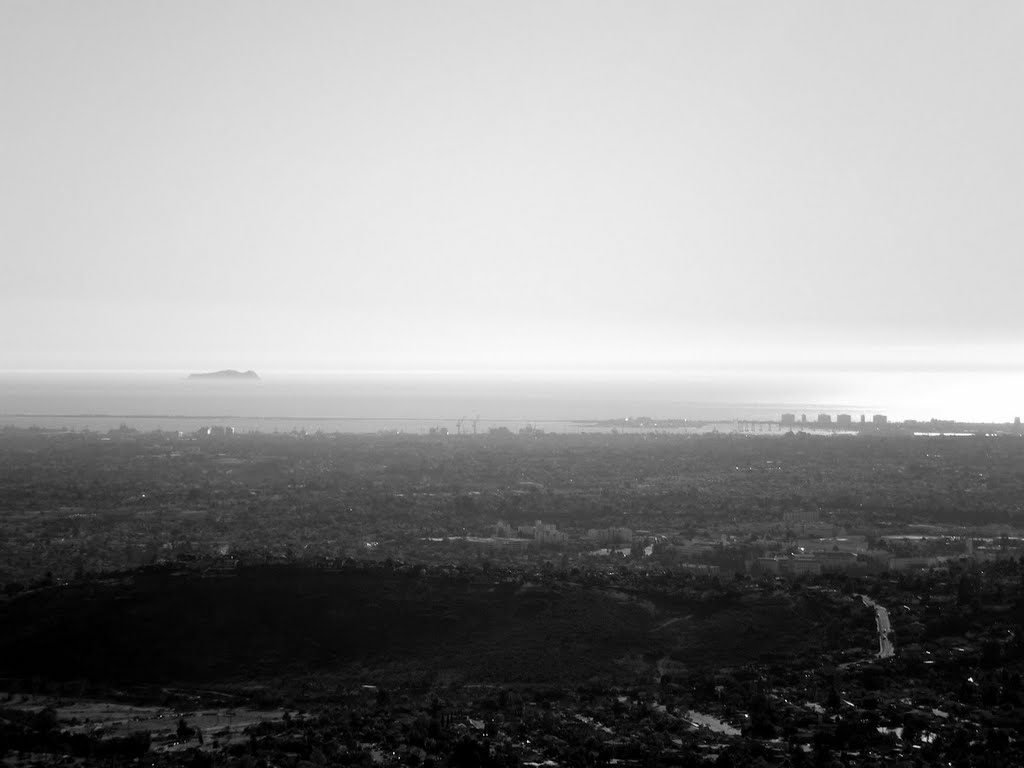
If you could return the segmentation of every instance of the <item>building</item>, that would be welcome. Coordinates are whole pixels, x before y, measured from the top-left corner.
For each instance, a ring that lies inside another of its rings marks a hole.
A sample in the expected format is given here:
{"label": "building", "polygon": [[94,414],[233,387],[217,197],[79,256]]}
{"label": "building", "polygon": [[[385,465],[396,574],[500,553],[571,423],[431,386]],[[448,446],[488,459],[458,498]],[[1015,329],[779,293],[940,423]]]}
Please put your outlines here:
{"label": "building", "polygon": [[809,555],[802,555],[784,556],[766,556],[758,557],[752,561],[748,561],[748,570],[755,575],[773,575],[787,574],[795,576],[806,574],[820,574],[822,570],[822,564],[816,557]]}
{"label": "building", "polygon": [[698,575],[708,576],[713,578],[720,576],[720,566],[700,563],[682,563],[672,566],[676,571],[684,571]]}
{"label": "building", "polygon": [[831,415],[827,414],[818,414],[817,421],[818,425],[831,425],[832,422]]}
{"label": "building", "polygon": [[817,553],[816,558],[820,563],[822,572],[844,572],[856,569],[858,566],[858,557],[856,553],[845,551],[833,551]]}
{"label": "building", "polygon": [[557,531],[557,526],[553,524],[545,524],[539,519],[532,525],[521,525],[517,527],[517,533],[520,537],[533,538],[537,538],[538,534],[542,531],[552,532]]}
{"label": "building", "polygon": [[633,539],[633,531],[625,527],[610,527],[602,529],[589,529],[587,533],[587,537],[599,544],[631,543]]}
{"label": "building", "polygon": [[917,570],[922,570],[931,568],[936,566],[939,562],[938,558],[934,557],[890,557],[887,564],[889,569],[894,571]]}
{"label": "building", "polygon": [[887,416],[883,414],[875,414],[872,418],[872,423],[876,425],[883,425],[887,424]]}
{"label": "building", "polygon": [[786,561],[776,557],[758,557],[752,564],[754,571],[758,573],[776,575],[780,573],[782,566]]}
{"label": "building", "polygon": [[820,538],[818,542],[818,548],[829,551],[861,552],[868,550],[867,539],[866,535],[849,534],[841,530],[833,531],[832,536]]}
{"label": "building", "polygon": [[568,541],[568,534],[554,529],[554,526],[548,525],[536,529],[535,540],[540,545],[560,546],[565,545]]}
{"label": "building", "polygon": [[782,518],[783,522],[789,524],[799,524],[814,523],[819,520],[819,514],[818,510],[789,510],[783,513]]}
{"label": "building", "polygon": [[852,427],[852,416],[849,414],[839,414],[836,418],[836,422],[838,426],[843,427]]}
{"label": "building", "polygon": [[795,555],[789,561],[789,570],[793,575],[812,574],[816,575],[821,573],[822,569],[822,564],[816,557],[804,555]]}
{"label": "building", "polygon": [[568,534],[558,531],[557,526],[553,524],[546,524],[539,520],[535,520],[534,525],[525,525],[517,527],[517,534],[521,537],[529,538],[541,545],[552,545],[559,546],[568,543]]}
{"label": "building", "polygon": [[781,424],[785,426],[788,425],[795,425],[796,421],[796,415],[792,413],[785,413],[781,415]]}

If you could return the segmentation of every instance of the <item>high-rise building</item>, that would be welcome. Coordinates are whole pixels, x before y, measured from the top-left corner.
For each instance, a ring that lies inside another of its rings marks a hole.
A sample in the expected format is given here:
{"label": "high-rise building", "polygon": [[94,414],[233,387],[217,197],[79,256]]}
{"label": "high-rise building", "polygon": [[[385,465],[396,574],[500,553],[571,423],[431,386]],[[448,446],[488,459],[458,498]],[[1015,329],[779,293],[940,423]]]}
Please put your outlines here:
{"label": "high-rise building", "polygon": [[875,414],[872,418],[872,422],[876,425],[883,425],[887,424],[887,416],[883,414]]}
{"label": "high-rise building", "polygon": [[781,425],[794,425],[796,422],[796,418],[795,414],[791,413],[784,413],[781,417]]}
{"label": "high-rise building", "polygon": [[836,423],[840,426],[844,426],[848,427],[852,425],[852,416],[848,414],[839,414],[836,418]]}
{"label": "high-rise building", "polygon": [[827,414],[819,414],[817,418],[817,423],[820,425],[831,425],[832,422],[831,415]]}

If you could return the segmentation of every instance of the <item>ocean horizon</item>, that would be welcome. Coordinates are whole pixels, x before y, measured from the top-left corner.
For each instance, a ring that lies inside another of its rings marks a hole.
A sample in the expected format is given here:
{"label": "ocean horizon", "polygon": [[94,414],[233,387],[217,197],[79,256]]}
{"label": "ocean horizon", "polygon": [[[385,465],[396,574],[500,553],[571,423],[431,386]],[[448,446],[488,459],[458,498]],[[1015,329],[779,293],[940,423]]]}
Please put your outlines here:
{"label": "ocean horizon", "polygon": [[585,423],[644,416],[655,419],[703,421],[778,420],[783,412],[815,419],[819,413],[848,413],[856,419],[880,413],[895,421],[940,419],[1000,423],[1011,422],[1020,413],[1018,393],[1024,392],[1024,373],[1013,371],[905,371],[809,372],[722,370],[679,372],[484,372],[433,371],[262,372],[258,381],[190,380],[187,371],[132,371],[0,372],[0,426],[106,430],[123,425],[143,430],[190,430],[213,424],[235,427],[237,431],[424,432],[435,426],[467,432],[499,426],[514,428],[531,423],[557,432],[586,429]]}

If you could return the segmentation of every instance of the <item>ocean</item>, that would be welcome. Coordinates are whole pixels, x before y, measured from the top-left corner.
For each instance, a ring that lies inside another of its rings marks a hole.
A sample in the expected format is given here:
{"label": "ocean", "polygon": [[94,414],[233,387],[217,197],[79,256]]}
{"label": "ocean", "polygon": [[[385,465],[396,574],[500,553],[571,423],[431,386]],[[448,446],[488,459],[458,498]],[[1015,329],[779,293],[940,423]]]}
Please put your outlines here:
{"label": "ocean", "polygon": [[191,431],[203,426],[233,426],[237,431],[374,433],[385,429],[424,434],[433,426],[469,433],[503,425],[515,430],[530,423],[548,431],[590,431],[585,422],[633,417],[729,422],[739,420],[777,420],[782,413],[806,414],[812,421],[818,413],[862,415],[884,413],[892,420],[941,418],[968,421],[1008,422],[1021,412],[1024,373],[999,371],[956,371],[788,372],[784,370],[714,370],[681,372],[523,373],[400,372],[392,371],[328,373],[261,372],[261,380],[190,380],[185,371],[25,372],[0,373],[0,425],[104,431],[124,425],[141,430]]}

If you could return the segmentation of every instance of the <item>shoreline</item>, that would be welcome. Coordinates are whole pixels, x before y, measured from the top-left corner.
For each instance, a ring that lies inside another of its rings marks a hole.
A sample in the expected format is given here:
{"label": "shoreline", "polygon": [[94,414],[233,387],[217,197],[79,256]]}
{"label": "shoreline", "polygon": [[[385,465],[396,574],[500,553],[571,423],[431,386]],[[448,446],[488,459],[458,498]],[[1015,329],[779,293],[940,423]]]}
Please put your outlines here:
{"label": "shoreline", "polygon": [[396,416],[305,416],[283,415],[265,416],[101,413],[95,414],[18,413],[0,415],[0,429],[82,432],[130,430],[137,432],[175,432],[191,434],[210,429],[230,430],[235,434],[271,434],[277,432],[292,432],[336,434],[370,434],[389,433],[443,436],[485,436],[492,431],[533,434],[674,435],[733,434],[747,436],[783,436],[787,435],[838,436],[977,437],[1022,436],[1021,426],[1015,423],[937,422],[903,421],[883,424],[845,425],[792,424],[769,420],[738,417],[727,419],[623,419],[619,420],[527,418],[500,419]]}

